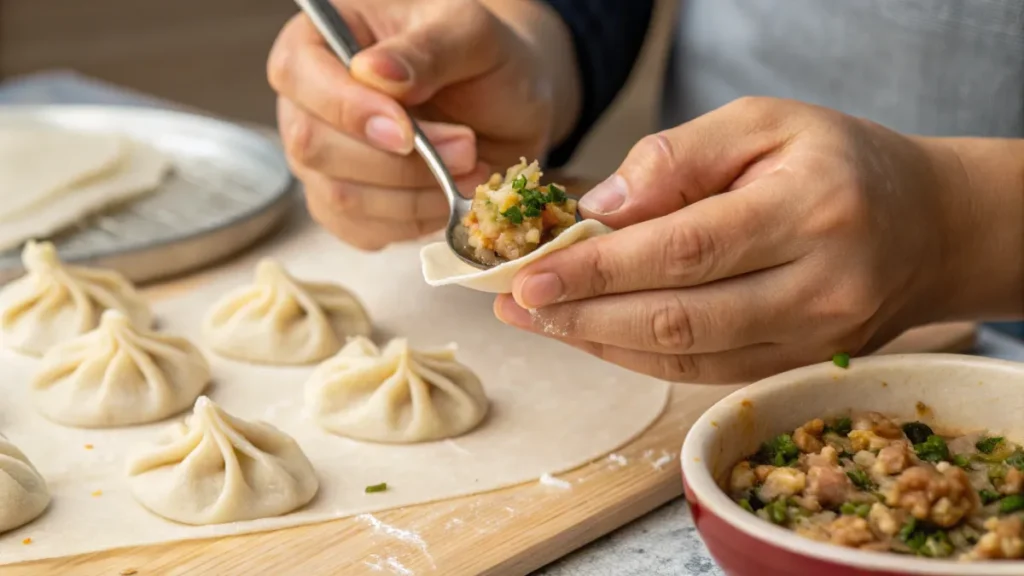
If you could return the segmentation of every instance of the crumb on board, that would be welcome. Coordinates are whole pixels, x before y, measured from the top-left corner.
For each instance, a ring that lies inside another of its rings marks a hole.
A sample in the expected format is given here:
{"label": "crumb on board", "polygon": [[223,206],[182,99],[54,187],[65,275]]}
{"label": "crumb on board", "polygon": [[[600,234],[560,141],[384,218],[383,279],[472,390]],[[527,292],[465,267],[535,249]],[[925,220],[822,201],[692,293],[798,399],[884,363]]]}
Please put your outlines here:
{"label": "crumb on board", "polygon": [[570,483],[564,480],[556,478],[549,473],[545,473],[540,477],[539,481],[541,484],[564,489],[569,489],[573,486]]}
{"label": "crumb on board", "polygon": [[32,543],[33,541],[31,537],[30,537],[23,539],[22,542],[23,545],[28,545]]}
{"label": "crumb on board", "polygon": [[94,445],[92,444],[85,444],[84,447],[87,450],[92,450],[94,447]]}
{"label": "crumb on board", "polygon": [[102,490],[96,490],[91,493],[92,498],[93,497],[98,497],[102,495]]}
{"label": "crumb on board", "polygon": [[132,568],[127,568],[125,569],[124,569],[119,572],[119,576],[133,576],[139,573],[138,572],[137,570]]}

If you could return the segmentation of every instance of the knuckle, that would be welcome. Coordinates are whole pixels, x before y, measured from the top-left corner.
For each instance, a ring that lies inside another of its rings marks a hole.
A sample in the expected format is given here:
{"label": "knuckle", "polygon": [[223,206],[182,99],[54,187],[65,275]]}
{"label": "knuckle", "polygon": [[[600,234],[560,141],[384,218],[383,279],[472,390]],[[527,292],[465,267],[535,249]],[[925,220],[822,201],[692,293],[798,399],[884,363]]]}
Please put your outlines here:
{"label": "knuckle", "polygon": [[275,43],[268,58],[266,71],[269,84],[275,90],[279,92],[291,85],[291,75],[293,55],[295,53],[286,45],[280,36]]}
{"label": "knuckle", "polygon": [[316,129],[310,116],[304,112],[295,111],[287,121],[287,125],[283,127],[283,142],[286,154],[296,163],[302,165],[311,165],[316,156],[314,133]]}
{"label": "knuckle", "polygon": [[678,353],[684,353],[692,349],[695,340],[691,317],[685,306],[678,298],[672,297],[658,304],[650,317],[648,331],[649,337],[654,345],[660,349]]}
{"label": "knuckle", "polygon": [[662,251],[661,262],[667,277],[676,284],[689,284],[698,283],[707,278],[713,272],[716,249],[714,239],[704,226],[691,222],[678,222],[668,228],[668,235],[660,247]]}
{"label": "knuckle", "polygon": [[656,171],[650,173],[661,173],[657,171],[668,171],[677,165],[677,156],[675,150],[668,137],[665,133],[660,132],[643,137],[636,145],[634,149],[637,154],[644,160],[647,167]]}
{"label": "knuckle", "polygon": [[597,295],[606,294],[614,285],[614,281],[615,275],[612,269],[611,264],[600,249],[591,249],[588,253],[585,269],[589,269],[590,273],[586,275],[587,279],[587,287],[589,295]]}

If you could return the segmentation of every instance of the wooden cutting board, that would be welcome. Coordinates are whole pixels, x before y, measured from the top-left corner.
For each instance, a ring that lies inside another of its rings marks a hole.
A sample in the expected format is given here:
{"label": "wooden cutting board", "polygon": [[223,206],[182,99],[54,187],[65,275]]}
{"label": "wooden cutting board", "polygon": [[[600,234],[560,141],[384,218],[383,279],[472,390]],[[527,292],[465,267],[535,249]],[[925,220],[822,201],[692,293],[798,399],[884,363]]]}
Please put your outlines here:
{"label": "wooden cutting board", "polygon": [[[738,387],[734,386],[702,386],[674,384],[667,410],[649,430],[614,454],[559,477],[573,485],[568,489],[532,483],[477,495],[267,533],[121,549],[78,556],[6,566],[0,572],[5,576],[103,576],[136,574],[168,576],[343,575],[524,575],[682,495],[677,453],[688,429],[705,409]],[[974,344],[975,324],[963,323],[920,328],[903,335],[879,353],[966,351]],[[184,290],[200,279],[196,277],[149,289],[158,292]],[[292,226],[313,225],[301,216]]]}

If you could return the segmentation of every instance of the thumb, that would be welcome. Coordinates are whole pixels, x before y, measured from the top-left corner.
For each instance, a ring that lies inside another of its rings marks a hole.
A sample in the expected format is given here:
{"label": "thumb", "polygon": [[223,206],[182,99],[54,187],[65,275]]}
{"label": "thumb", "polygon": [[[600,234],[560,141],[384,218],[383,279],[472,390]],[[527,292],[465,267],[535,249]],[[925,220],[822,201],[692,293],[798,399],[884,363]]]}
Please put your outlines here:
{"label": "thumb", "polygon": [[749,165],[772,151],[783,141],[775,124],[760,115],[772,113],[763,105],[752,105],[740,100],[677,127],[645,137],[633,147],[615,174],[594,188],[581,199],[579,207],[584,217],[596,219],[613,228],[618,229],[669,214],[697,201],[727,190],[744,172]]}
{"label": "thumb", "polygon": [[470,79],[488,72],[500,63],[500,32],[495,19],[488,11],[481,9],[462,9],[456,13],[432,14],[428,21],[380,40],[356,55],[352,62],[351,71],[354,78],[411,106],[422,104],[446,86]]}

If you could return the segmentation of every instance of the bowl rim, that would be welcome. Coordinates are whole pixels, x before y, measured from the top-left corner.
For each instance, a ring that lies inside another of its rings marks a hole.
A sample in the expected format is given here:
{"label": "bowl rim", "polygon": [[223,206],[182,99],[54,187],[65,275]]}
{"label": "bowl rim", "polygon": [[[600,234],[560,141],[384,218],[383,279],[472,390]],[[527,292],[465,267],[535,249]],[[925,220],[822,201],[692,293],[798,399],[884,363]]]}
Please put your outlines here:
{"label": "bowl rim", "polygon": [[[1024,561],[963,562],[928,559],[892,554],[863,551],[807,539],[791,531],[766,522],[741,509],[716,483],[705,456],[713,438],[721,432],[711,423],[734,411],[738,401],[770,395],[776,391],[804,381],[834,375],[837,368],[832,362],[822,362],[775,375],[741,388],[720,400],[702,414],[687,434],[681,450],[680,463],[684,480],[700,506],[732,527],[769,546],[780,548],[794,554],[829,563],[869,570],[933,576],[1020,576]],[[952,364],[960,367],[969,366],[987,372],[1010,372],[1024,377],[1024,363],[978,356],[936,353],[932,354],[905,354],[855,358],[845,371],[854,377],[858,371],[925,363],[936,365]]]}

